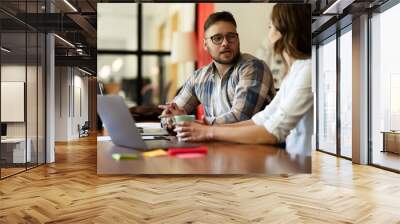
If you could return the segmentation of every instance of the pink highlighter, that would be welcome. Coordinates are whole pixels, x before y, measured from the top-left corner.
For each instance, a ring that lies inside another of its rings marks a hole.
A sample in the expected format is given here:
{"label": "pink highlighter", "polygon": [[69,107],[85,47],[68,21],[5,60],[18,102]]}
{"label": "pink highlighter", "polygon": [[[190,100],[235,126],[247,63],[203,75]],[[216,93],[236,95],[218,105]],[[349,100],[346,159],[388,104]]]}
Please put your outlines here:
{"label": "pink highlighter", "polygon": [[175,156],[184,158],[187,157],[182,154],[200,154],[204,155],[207,154],[208,150],[207,147],[203,146],[199,146],[201,147],[187,148],[169,148],[168,151],[168,155],[173,156]]}

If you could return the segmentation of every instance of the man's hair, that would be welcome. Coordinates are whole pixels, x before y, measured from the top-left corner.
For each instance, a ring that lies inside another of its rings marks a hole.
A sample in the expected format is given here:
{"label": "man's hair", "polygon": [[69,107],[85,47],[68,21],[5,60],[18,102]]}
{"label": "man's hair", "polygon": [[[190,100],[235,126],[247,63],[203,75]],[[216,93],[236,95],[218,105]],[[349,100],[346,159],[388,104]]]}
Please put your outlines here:
{"label": "man's hair", "polygon": [[207,19],[204,24],[204,32],[211,26],[216,23],[220,21],[223,21],[232,23],[236,29],[236,22],[233,16],[230,12],[224,11],[220,11],[222,12],[216,12],[211,14]]}

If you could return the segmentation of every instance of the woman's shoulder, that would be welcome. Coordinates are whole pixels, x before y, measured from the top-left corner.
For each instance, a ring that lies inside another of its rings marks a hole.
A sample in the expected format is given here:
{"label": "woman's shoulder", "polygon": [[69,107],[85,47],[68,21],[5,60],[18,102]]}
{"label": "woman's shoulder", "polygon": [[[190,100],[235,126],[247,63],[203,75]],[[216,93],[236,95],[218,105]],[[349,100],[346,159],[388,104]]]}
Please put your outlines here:
{"label": "woman's shoulder", "polygon": [[298,59],[293,63],[293,67],[298,68],[296,69],[309,68],[311,69],[312,62],[311,59]]}
{"label": "woman's shoulder", "polygon": [[311,72],[312,70],[311,68],[312,64],[311,59],[297,59],[292,65],[289,71],[289,73],[290,73],[295,76],[311,76]]}
{"label": "woman's shoulder", "polygon": [[306,86],[310,86],[311,85],[312,73],[312,64],[311,59],[306,59],[302,60],[296,60],[292,66],[294,67],[291,70],[293,77],[292,77],[295,81],[296,85]]}

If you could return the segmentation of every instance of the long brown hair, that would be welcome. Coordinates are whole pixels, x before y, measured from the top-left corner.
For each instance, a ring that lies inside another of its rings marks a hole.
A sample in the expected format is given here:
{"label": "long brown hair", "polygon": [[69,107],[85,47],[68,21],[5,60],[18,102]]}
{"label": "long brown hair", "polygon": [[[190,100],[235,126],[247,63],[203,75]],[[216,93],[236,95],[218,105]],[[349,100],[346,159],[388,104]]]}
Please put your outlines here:
{"label": "long brown hair", "polygon": [[285,60],[283,56],[284,51],[291,57],[298,59],[307,59],[311,57],[311,9],[309,4],[276,4],[273,8],[271,19],[274,27],[281,33],[282,37],[274,43],[274,50],[275,54],[279,54],[282,58],[287,66],[287,62]]}

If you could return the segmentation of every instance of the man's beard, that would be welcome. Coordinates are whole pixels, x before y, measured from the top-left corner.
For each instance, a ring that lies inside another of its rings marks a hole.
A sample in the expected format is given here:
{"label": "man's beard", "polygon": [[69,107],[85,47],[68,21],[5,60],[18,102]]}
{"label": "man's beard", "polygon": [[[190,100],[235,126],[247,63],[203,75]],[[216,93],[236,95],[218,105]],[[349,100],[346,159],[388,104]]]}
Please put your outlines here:
{"label": "man's beard", "polygon": [[228,65],[233,64],[239,59],[240,55],[240,51],[237,51],[236,55],[230,60],[228,61],[220,60],[219,58],[215,57],[212,56],[212,59],[216,62],[220,64]]}

